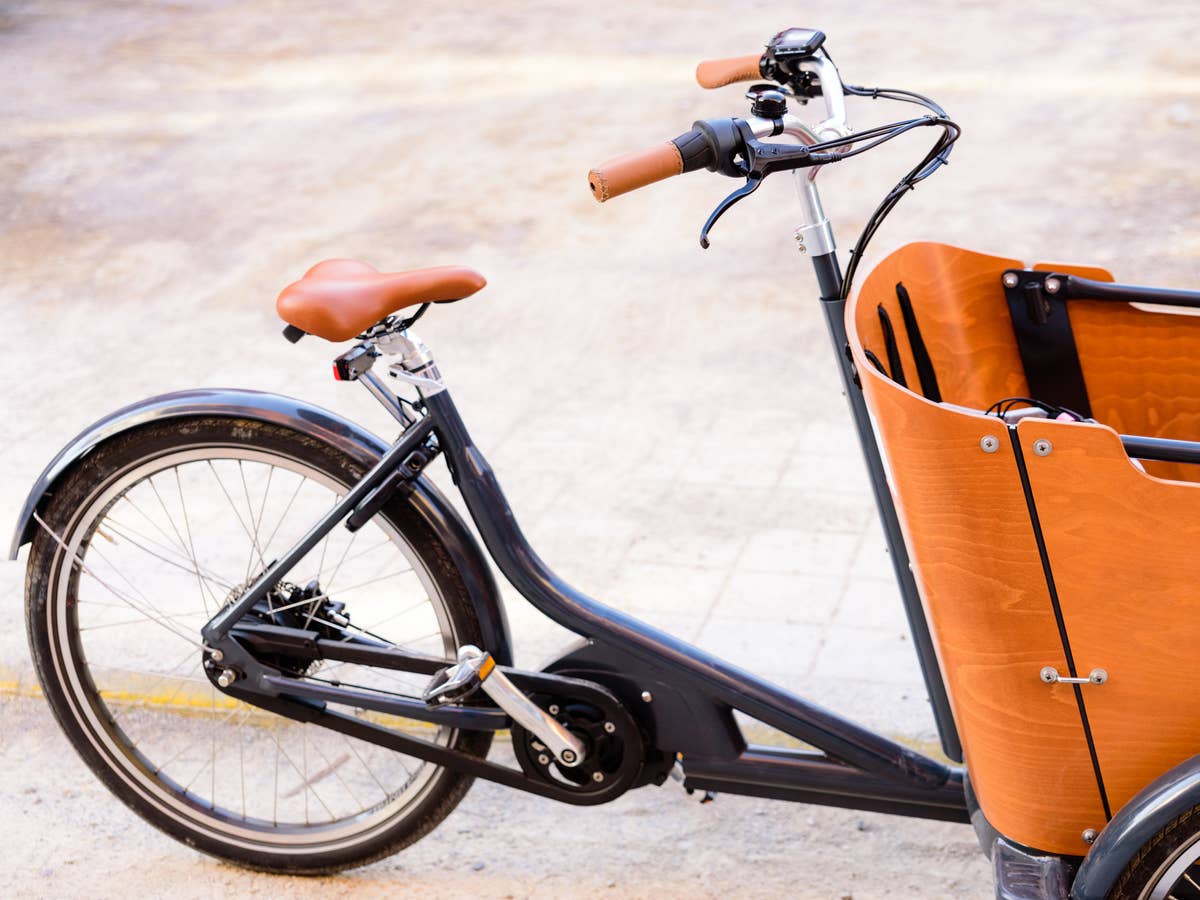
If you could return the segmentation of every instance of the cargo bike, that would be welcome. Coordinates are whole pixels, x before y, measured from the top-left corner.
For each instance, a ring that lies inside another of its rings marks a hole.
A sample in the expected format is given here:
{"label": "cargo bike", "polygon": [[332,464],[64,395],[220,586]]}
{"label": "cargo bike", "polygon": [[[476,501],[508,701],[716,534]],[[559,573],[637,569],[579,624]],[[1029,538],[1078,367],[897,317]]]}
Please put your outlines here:
{"label": "cargo bike", "polygon": [[[853,277],[870,238],[900,198],[946,163],[960,130],[934,101],[909,91],[845,85],[818,30],[790,28],[752,56],[701,63],[696,76],[709,89],[750,81],[748,115],[700,121],[679,138],[594,168],[588,182],[598,201],[701,168],[742,181],[703,226],[702,246],[719,217],[773,174],[792,171],[801,207],[796,244],[811,263],[948,764],[886,738],[590,598],[561,580],[531,549],[414,325],[432,305],[468,298],[485,284],[474,270],[452,267],[385,274],[352,259],[320,262],[278,297],[286,337],[355,342],[333,362],[336,378],[362,383],[398,421],[400,435],[391,444],[306,401],[238,389],[165,394],[116,412],[80,434],[45,468],[22,510],[11,556],[29,543],[27,590],[29,643],[46,696],[66,734],[98,777],[141,817],[199,850],[267,871],[320,874],[383,857],[429,833],[478,777],[570,804],[595,805],[675,775],[688,788],[971,823],[993,862],[997,897],[1200,897],[1200,664],[1189,649],[1200,608],[1200,292],[1120,285],[1097,267],[1006,259],[935,243],[912,243],[882,260],[852,297]],[[937,135],[929,151],[887,195],[857,241],[843,273],[815,182],[818,172],[912,132]],[[491,562],[531,604],[580,638],[542,671],[517,669]],[[854,132],[847,122],[846,97],[915,102],[924,115]],[[749,745],[735,711],[791,735],[804,749]],[[484,547],[424,472],[443,458]],[[511,730],[515,766],[487,759],[494,733]],[[819,99],[826,117],[809,125],[791,109]]]}

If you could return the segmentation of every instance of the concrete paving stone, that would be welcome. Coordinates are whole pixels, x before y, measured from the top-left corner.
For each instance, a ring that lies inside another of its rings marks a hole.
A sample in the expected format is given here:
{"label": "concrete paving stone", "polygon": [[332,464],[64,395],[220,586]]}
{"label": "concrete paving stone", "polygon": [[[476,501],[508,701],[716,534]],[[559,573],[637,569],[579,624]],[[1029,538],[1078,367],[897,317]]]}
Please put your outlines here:
{"label": "concrete paving stone", "polygon": [[[799,434],[796,448],[798,453],[819,456],[841,457],[846,456],[857,458],[861,457],[856,430],[850,417],[849,406],[845,405],[843,416],[826,420],[812,420],[805,423]],[[844,409],[838,408],[833,411],[841,414]]]}
{"label": "concrete paving stone", "polygon": [[761,515],[759,521],[764,524],[781,528],[804,526],[808,529],[826,532],[842,532],[861,535],[869,521],[879,516],[868,494],[830,493],[818,488],[798,488],[781,485],[765,493],[765,498],[759,508]]}
{"label": "concrete paving stone", "polygon": [[855,447],[849,445],[842,455],[797,454],[792,457],[781,478],[781,487],[803,490],[819,491],[829,494],[842,494],[857,498],[870,488],[864,461]]}
{"label": "concrete paving stone", "polygon": [[655,532],[639,534],[629,547],[628,558],[631,563],[658,563],[677,566],[694,566],[704,568],[716,568],[724,570],[732,567],[746,543],[746,538],[735,533],[723,539],[715,537],[707,533],[691,533],[685,531],[674,533]]}
{"label": "concrete paving stone", "polygon": [[834,712],[858,724],[888,735],[922,743],[937,743],[938,737],[932,710],[922,685],[920,671],[914,655],[909,668],[912,678],[910,684],[895,684],[861,680],[857,678],[824,676],[811,673],[798,675],[795,671],[763,673],[763,677],[809,701]]}
{"label": "concrete paving stone", "polygon": [[[583,469],[570,475],[563,491],[554,501],[554,511],[583,517],[596,513],[618,517],[631,517],[644,525],[663,514],[663,498],[675,488],[669,478],[644,476],[639,472],[627,478],[614,479],[613,475],[601,467]],[[537,477],[536,472],[522,467],[512,469],[512,477],[518,482]],[[497,470],[498,477],[508,477]]]}
{"label": "concrete paving stone", "polygon": [[917,664],[911,638],[905,631],[883,631],[878,629],[858,626],[841,626],[835,630],[831,630],[817,657],[812,672],[816,677],[843,678],[866,682],[875,682],[902,685],[912,685],[914,668]]}
{"label": "concrete paving stone", "polygon": [[684,483],[721,485],[728,484],[751,487],[771,487],[779,483],[780,477],[787,464],[787,460],[778,447],[760,445],[741,441],[735,436],[729,440],[706,442],[695,448],[694,452],[678,474],[679,480]]}
{"label": "concrete paving stone", "polygon": [[629,563],[622,568],[616,581],[596,596],[601,602],[635,616],[686,639],[693,639],[708,615],[728,574],[722,570],[643,563]]}
{"label": "concrete paving stone", "polygon": [[747,621],[746,628],[760,628],[746,620],[782,621],[811,624],[829,624],[840,601],[844,578],[840,575],[806,575],[794,573],[785,574],[739,570],[733,572],[713,608],[713,616],[729,620]]}
{"label": "concrete paving stone", "polygon": [[908,625],[898,587],[894,579],[882,578],[871,578],[852,576],[847,583],[836,613],[833,618],[834,624],[866,628],[874,628],[895,633],[906,632]]}
{"label": "concrete paving stone", "polygon": [[843,572],[850,563],[859,544],[859,535],[790,529],[772,529],[760,532],[752,536],[739,562],[739,567],[748,571],[775,572],[797,572],[815,574]]}
{"label": "concrete paving stone", "polygon": [[811,660],[817,652],[826,630],[825,626],[813,623],[749,621],[737,616],[731,617],[711,615],[696,638],[697,645],[727,661],[756,673],[793,671],[805,660]]}
{"label": "concrete paving stone", "polygon": [[675,482],[661,486],[660,492],[650,500],[647,509],[650,525],[657,533],[668,534],[679,529],[680,523],[686,523],[690,532],[708,535],[717,541],[744,538],[765,525],[772,525],[768,511],[775,495],[775,488],[753,488],[728,484],[706,485]]}
{"label": "concrete paving stone", "polygon": [[598,565],[611,569],[622,561],[638,537],[642,527],[641,523],[634,517],[619,511],[588,515],[561,508],[556,508],[538,517],[525,528],[527,538],[547,560],[587,561],[590,569]]}
{"label": "concrete paving stone", "polygon": [[558,625],[534,608],[511,587],[505,586],[502,595],[513,642],[514,656],[519,666],[538,666],[559,655],[562,650],[576,640],[577,636]]}
{"label": "concrete paving stone", "polygon": [[860,577],[886,579],[894,579],[895,575],[890,551],[887,546],[880,520],[875,515],[868,523],[862,535],[862,540],[849,567],[849,573],[854,577]]}

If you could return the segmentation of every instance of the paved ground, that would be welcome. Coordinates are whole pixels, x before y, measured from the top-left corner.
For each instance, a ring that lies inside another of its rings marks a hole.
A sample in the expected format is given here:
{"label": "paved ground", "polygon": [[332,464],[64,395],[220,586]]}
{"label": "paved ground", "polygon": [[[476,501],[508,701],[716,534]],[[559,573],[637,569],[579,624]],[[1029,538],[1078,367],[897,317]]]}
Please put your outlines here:
{"label": "paved ground", "polygon": [[[0,454],[0,520],[13,518],[41,465],[77,430],[109,410],[152,393],[200,385],[244,386],[305,396],[386,432],[389,421],[366,396],[328,380],[328,345],[280,341],[271,303],[278,289],[319,258],[357,255],[387,269],[464,262],[485,272],[491,286],[476,299],[431,313],[422,328],[535,547],[568,578],[595,595],[874,726],[917,742],[934,738],[930,716],[815,304],[812,281],[791,246],[790,184],[770,184],[722,221],[706,254],[694,242],[702,219],[732,185],[702,174],[597,207],[582,177],[591,163],[681,133],[695,118],[741,112],[738,89],[704,94],[689,79],[698,57],[750,52],[786,21],[768,4],[609,4],[586,13],[558,4],[446,5],[412,12],[365,0],[333,6],[10,4],[0,16],[0,72],[9,88],[0,107],[0,302],[4,433]],[[908,199],[878,238],[872,257],[909,240],[933,238],[1013,256],[1107,264],[1124,280],[1194,287],[1200,274],[1198,24],[1189,3],[1163,3],[1132,13],[1125,5],[1052,3],[1032,11],[987,3],[867,4],[824,11],[830,46],[848,81],[908,86],[937,96],[966,130],[951,167]],[[587,882],[628,894],[730,892],[761,873],[761,893],[962,895],[986,878],[968,831],[872,817],[864,839],[851,815],[730,800],[713,815],[653,791],[578,827],[624,847]],[[23,827],[31,845],[55,833],[15,885],[28,892],[81,890],[53,860],[97,862],[85,822],[96,825],[130,866],[144,849],[174,886],[213,878],[223,891],[277,890],[271,883],[211,865],[153,836],[107,799],[70,759],[44,711],[12,700],[21,731],[4,728],[5,818],[33,802],[24,791],[55,792],[58,814]],[[594,860],[564,812],[481,788],[458,818],[411,854],[326,887],[564,893],[567,881],[533,882],[568,860]],[[916,142],[826,173],[825,201],[846,246]],[[478,873],[454,841],[455,824],[503,805],[521,820],[521,851],[486,843]],[[563,642],[563,634],[509,591],[520,662],[533,666]],[[0,633],[0,682],[20,695],[31,685],[22,633]],[[21,563],[0,565],[0,613],[19,621]],[[99,890],[115,893],[131,874],[109,861]],[[730,853],[725,826],[762,836]],[[879,121],[893,112],[855,106],[855,122]],[[897,891],[893,871],[933,876]],[[656,861],[656,882],[640,880],[641,853]],[[797,888],[790,875],[820,873]]]}

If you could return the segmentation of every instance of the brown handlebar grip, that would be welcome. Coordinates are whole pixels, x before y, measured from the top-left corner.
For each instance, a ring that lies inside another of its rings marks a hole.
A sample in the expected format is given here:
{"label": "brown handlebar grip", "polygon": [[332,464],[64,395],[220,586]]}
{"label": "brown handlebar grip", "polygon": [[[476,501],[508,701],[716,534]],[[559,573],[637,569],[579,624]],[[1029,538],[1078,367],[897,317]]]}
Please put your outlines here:
{"label": "brown handlebar grip", "polygon": [[668,141],[649,149],[619,156],[591,170],[588,175],[589,186],[595,199],[602,203],[614,197],[682,173],[683,161],[680,151],[673,141]]}
{"label": "brown handlebar grip", "polygon": [[747,56],[703,61],[696,68],[696,79],[701,87],[709,89],[717,88],[738,82],[762,80],[760,69],[761,54]]}

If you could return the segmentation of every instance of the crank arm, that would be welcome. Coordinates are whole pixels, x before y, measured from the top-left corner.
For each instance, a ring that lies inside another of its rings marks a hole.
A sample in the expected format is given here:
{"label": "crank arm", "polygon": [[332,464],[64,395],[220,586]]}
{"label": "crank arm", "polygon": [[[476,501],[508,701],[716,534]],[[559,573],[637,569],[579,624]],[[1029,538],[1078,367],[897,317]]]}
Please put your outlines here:
{"label": "crank arm", "polygon": [[465,698],[480,688],[503,710],[522,726],[534,734],[548,747],[560,763],[568,767],[578,766],[585,759],[586,747],[585,742],[572,733],[552,716],[534,703],[497,667],[491,655],[468,643],[459,649],[457,663],[436,674],[424,693],[424,700],[434,707],[443,703]]}
{"label": "crank arm", "polygon": [[[315,631],[256,623],[238,624],[230,634],[249,651],[284,654],[305,662],[329,659],[434,676],[422,699],[293,677],[254,661],[255,677],[216,681],[229,694],[235,684],[239,695],[284,696],[322,703],[337,703],[425,722],[469,730],[499,731],[509,726],[509,717],[541,740],[563,766],[573,769],[587,758],[587,744],[531,700],[495,663],[491,655],[470,644],[461,647],[458,664],[448,665],[443,660],[411,654],[388,647],[322,639]],[[458,703],[481,688],[500,709],[464,706]],[[556,676],[510,671],[515,678],[557,682],[563,680]],[[220,675],[237,670],[226,668]]]}
{"label": "crank arm", "polygon": [[[478,757],[412,737],[354,716],[328,709],[325,704],[284,695],[274,696],[245,690],[240,683],[225,689],[225,693],[251,705],[292,720],[314,725],[459,772],[530,793],[574,805],[597,805],[614,800],[634,784],[641,767],[641,746],[628,748],[629,756],[620,773],[603,785],[584,793],[569,790],[550,781],[531,778],[520,771],[492,763]],[[614,695],[597,685],[576,679],[538,673],[513,673],[530,690],[568,690],[574,695],[605,705],[621,706]]]}

